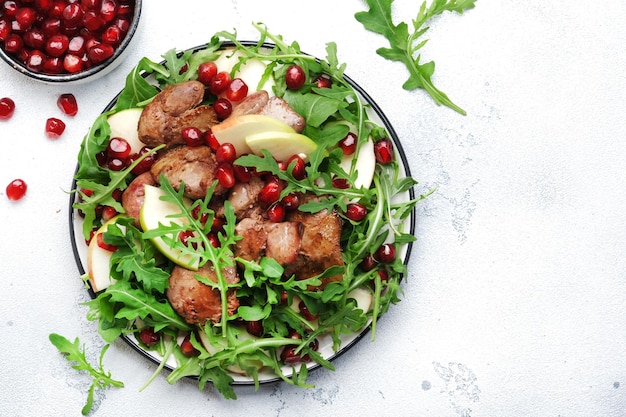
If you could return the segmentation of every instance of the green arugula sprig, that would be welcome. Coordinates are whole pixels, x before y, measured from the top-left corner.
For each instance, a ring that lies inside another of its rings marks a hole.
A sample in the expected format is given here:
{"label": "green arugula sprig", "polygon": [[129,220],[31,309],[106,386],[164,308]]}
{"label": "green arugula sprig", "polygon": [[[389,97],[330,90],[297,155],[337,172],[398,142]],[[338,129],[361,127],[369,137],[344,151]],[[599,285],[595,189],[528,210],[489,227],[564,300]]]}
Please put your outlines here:
{"label": "green arugula sprig", "polygon": [[89,389],[86,403],[82,409],[82,414],[87,415],[90,411],[93,405],[94,395],[96,389],[102,389],[109,386],[116,387],[124,387],[123,382],[112,379],[110,372],[105,371],[103,367],[103,358],[110,345],[106,344],[101,351],[97,368],[93,366],[87,361],[84,346],[81,348],[80,343],[78,338],[72,343],[65,337],[55,333],[50,333],[49,338],[50,342],[65,356],[67,360],[75,362],[72,368],[81,371],[86,371],[91,377],[93,381]]}
{"label": "green arugula sprig", "polygon": [[452,102],[445,93],[435,87],[431,79],[435,70],[435,63],[431,61],[424,63],[420,63],[421,57],[419,51],[428,41],[420,39],[430,28],[424,25],[434,17],[448,11],[461,14],[466,10],[474,8],[475,0],[434,0],[429,7],[426,1],[422,3],[418,15],[412,22],[412,31],[409,31],[409,26],[406,22],[402,22],[397,25],[393,23],[391,8],[393,0],[367,0],[369,10],[356,13],[355,18],[368,30],[382,35],[389,41],[390,47],[377,49],[377,53],[388,60],[397,61],[404,63],[409,72],[409,77],[402,87],[407,90],[413,90],[420,88],[426,90],[438,105],[445,105],[463,115],[467,114],[464,110]]}

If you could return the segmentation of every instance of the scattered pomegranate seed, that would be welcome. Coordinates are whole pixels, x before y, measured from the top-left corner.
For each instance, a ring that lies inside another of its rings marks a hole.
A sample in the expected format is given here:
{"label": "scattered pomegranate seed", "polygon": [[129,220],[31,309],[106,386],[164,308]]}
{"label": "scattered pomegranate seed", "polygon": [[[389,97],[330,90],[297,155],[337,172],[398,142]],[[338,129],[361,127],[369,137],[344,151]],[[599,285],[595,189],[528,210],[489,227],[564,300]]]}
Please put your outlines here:
{"label": "scattered pomegranate seed", "polygon": [[103,209],[102,216],[101,216],[103,221],[105,222],[115,217],[118,213],[113,207],[109,206],[105,206]]}
{"label": "scattered pomegranate seed", "polygon": [[372,270],[377,266],[377,262],[371,254],[367,254],[363,259],[359,265],[359,266],[363,271],[367,272]]}
{"label": "scattered pomegranate seed", "polygon": [[303,86],[306,80],[306,76],[303,69],[299,66],[294,64],[289,66],[286,73],[285,77],[285,81],[288,89],[293,90],[297,90]]}
{"label": "scattered pomegranate seed", "polygon": [[257,197],[260,204],[265,207],[268,207],[279,199],[282,188],[278,181],[271,181],[266,183],[259,193],[258,197]]}
{"label": "scattered pomegranate seed", "polygon": [[226,98],[232,102],[238,102],[242,100],[247,96],[248,92],[248,87],[246,83],[240,78],[234,78],[229,84],[226,90]]}
{"label": "scattered pomegranate seed", "polygon": [[142,329],[139,333],[139,340],[144,344],[149,347],[156,345],[160,340],[160,334],[155,332],[154,328],[146,328]]}
{"label": "scattered pomegranate seed", "polygon": [[220,98],[213,104],[213,108],[219,120],[223,120],[227,118],[232,112],[232,104],[228,99],[224,98]]}
{"label": "scattered pomegranate seed", "polygon": [[394,158],[393,144],[391,140],[387,138],[379,140],[374,143],[374,151],[377,162],[381,164],[388,164],[392,162]]}
{"label": "scattered pomegranate seed", "polygon": [[198,73],[197,78],[200,82],[206,86],[210,85],[211,81],[218,71],[217,65],[213,62],[205,62],[200,64],[198,68]]}
{"label": "scattered pomegranate seed", "polygon": [[231,164],[235,161],[237,157],[235,148],[233,144],[229,143],[224,143],[218,147],[218,148],[215,152],[216,159],[218,163],[227,163]]}
{"label": "scattered pomegranate seed", "polygon": [[332,84],[332,80],[330,78],[327,74],[321,74],[314,79],[314,83],[315,83],[317,88],[330,88]]}
{"label": "scattered pomegranate seed", "polygon": [[276,202],[270,206],[267,210],[266,214],[269,221],[273,223],[279,223],[283,221],[285,217],[286,211],[284,205],[280,202]]}
{"label": "scattered pomegranate seed", "polygon": [[235,185],[236,181],[232,164],[222,163],[217,166],[216,172],[216,177],[220,185],[225,188],[231,188]]}
{"label": "scattered pomegranate seed", "polygon": [[394,261],[396,257],[396,252],[395,247],[391,244],[387,243],[380,246],[374,254],[374,258],[378,261],[382,263],[390,263]]}
{"label": "scattered pomegranate seed", "polygon": [[358,222],[362,220],[366,217],[367,213],[367,209],[362,204],[358,203],[349,203],[346,208],[345,214],[347,218],[353,221]]}
{"label": "scattered pomegranate seed", "polygon": [[205,144],[209,146],[213,151],[215,151],[219,148],[220,144],[219,142],[211,130],[207,130],[209,131],[204,132],[203,137],[204,135],[204,140]]}
{"label": "scattered pomegranate seed", "polygon": [[252,177],[253,173],[253,171],[251,167],[249,167],[235,164],[234,163],[233,168],[237,181],[246,183],[250,181]]}
{"label": "scattered pomegranate seed", "polygon": [[247,321],[246,324],[246,329],[250,334],[254,336],[259,337],[263,336],[264,332],[262,321],[258,320],[256,321]]}
{"label": "scattered pomegranate seed", "polygon": [[57,118],[48,118],[45,127],[45,131],[47,136],[52,139],[56,139],[60,137],[64,131],[66,126],[64,122]]}
{"label": "scattered pomegranate seed", "polygon": [[288,194],[281,200],[283,205],[287,211],[293,211],[297,210],[300,205],[300,198],[299,194],[295,193],[291,193],[289,194]]}
{"label": "scattered pomegranate seed", "polygon": [[377,271],[377,273],[380,278],[382,282],[388,282],[389,280],[389,274],[387,270],[385,269],[381,269]]}
{"label": "scattered pomegranate seed", "polygon": [[225,71],[221,71],[216,74],[212,78],[209,84],[209,91],[215,95],[219,95],[225,92],[231,81],[230,73]]}
{"label": "scattered pomegranate seed", "polygon": [[[150,169],[158,157],[153,153],[143,158],[131,171],[134,175],[139,175],[150,170]],[[128,164],[131,164],[141,156],[150,151],[150,148],[144,147],[136,154],[130,155],[128,159]]]}
{"label": "scattered pomegranate seed", "polygon": [[57,105],[61,111],[65,114],[69,116],[75,116],[78,111],[78,105],[76,99],[74,95],[70,93],[66,93],[60,95],[57,100]]}
{"label": "scattered pomegranate seed", "polygon": [[7,97],[2,97],[4,98],[0,98],[0,120],[7,120],[11,118],[14,113],[15,109],[15,103],[12,99]]}
{"label": "scattered pomegranate seed", "polygon": [[202,132],[198,128],[194,127],[185,127],[181,132],[182,137],[186,145],[190,147],[197,147],[203,145],[204,139]]}
{"label": "scattered pomegranate seed", "polygon": [[309,321],[313,321],[317,319],[318,315],[311,313],[309,309],[304,302],[305,301],[300,301],[299,305],[299,309],[300,313],[305,319]]}
{"label": "scattered pomegranate seed", "polygon": [[349,183],[348,183],[347,179],[343,178],[333,178],[332,181],[332,185],[334,188],[341,189],[346,189],[350,187]]}
{"label": "scattered pomegranate seed", "polygon": [[190,339],[190,335],[187,335],[183,340],[180,345],[181,351],[186,357],[191,357],[199,355],[200,353],[192,344]]}
{"label": "scattered pomegranate seed", "polygon": [[197,242],[192,242],[188,241],[196,236],[195,235],[194,232],[190,230],[185,230],[187,231],[181,231],[178,236],[178,238],[183,244],[183,245],[187,246],[191,243],[191,246],[195,249],[197,249]]}
{"label": "scattered pomegranate seed", "polygon": [[212,232],[207,235],[207,238],[212,246],[215,248],[221,247],[220,246],[218,235]]}
{"label": "scattered pomegranate seed", "polygon": [[305,178],[306,174],[306,164],[302,158],[298,155],[294,155],[288,159],[287,165],[290,167],[293,162],[293,167],[291,172],[293,177],[297,180],[301,180]]}
{"label": "scattered pomegranate seed", "polygon": [[117,246],[104,242],[103,235],[103,233],[98,233],[96,238],[97,240],[97,245],[101,248],[105,250],[110,252],[114,252],[118,249]]}
{"label": "scattered pomegranate seed", "polygon": [[356,151],[357,137],[353,132],[349,132],[343,139],[339,141],[338,146],[341,148],[344,155],[351,155]]}
{"label": "scattered pomegranate seed", "polygon": [[9,200],[15,201],[19,200],[25,196],[27,190],[27,186],[26,182],[21,179],[16,179],[7,185],[6,190],[6,194]]}

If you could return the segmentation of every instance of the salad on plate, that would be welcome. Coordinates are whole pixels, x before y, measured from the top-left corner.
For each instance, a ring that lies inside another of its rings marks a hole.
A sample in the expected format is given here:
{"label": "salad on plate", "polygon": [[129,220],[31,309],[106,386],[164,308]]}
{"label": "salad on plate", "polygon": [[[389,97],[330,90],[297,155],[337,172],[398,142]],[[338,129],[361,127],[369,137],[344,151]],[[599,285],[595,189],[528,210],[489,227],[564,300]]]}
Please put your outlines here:
{"label": "salad on plate", "polygon": [[414,185],[400,144],[390,124],[370,97],[344,73],[345,65],[338,63],[336,45],[328,42],[325,60],[302,53],[298,44],[269,33],[262,24],[254,24],[261,36],[257,42],[239,42],[236,33],[217,32],[206,45],[179,52],[172,49],[159,64],[144,57],[127,76],[125,86],[93,124],[82,143],[73,185],[71,223],[76,260],[90,293],[87,318],[98,323],[99,334],[109,343],[120,337],[159,365],[153,378],[165,367],[169,383],[184,377],[196,378],[201,389],[210,381],[226,398],[237,398],[232,385],[281,381],[307,387],[308,370],[319,367],[335,369],[330,361],[368,333],[374,338],[378,318],[400,299],[401,285],[414,236],[415,206]]}

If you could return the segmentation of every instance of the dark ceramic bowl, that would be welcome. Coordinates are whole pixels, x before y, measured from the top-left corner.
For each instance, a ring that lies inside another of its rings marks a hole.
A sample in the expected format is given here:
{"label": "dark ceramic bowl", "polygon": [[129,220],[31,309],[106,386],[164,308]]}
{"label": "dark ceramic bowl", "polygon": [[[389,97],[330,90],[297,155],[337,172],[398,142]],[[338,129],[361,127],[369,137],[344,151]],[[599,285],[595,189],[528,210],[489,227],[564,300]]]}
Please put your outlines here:
{"label": "dark ceramic bowl", "polygon": [[133,17],[127,32],[121,43],[117,47],[113,55],[104,61],[87,69],[74,73],[68,73],[50,74],[31,70],[26,65],[13,55],[9,54],[0,46],[0,57],[13,69],[31,78],[45,83],[54,84],[75,84],[93,80],[106,74],[119,65],[126,55],[129,50],[129,46],[132,42],[140,21],[143,0],[134,0],[135,2]]}

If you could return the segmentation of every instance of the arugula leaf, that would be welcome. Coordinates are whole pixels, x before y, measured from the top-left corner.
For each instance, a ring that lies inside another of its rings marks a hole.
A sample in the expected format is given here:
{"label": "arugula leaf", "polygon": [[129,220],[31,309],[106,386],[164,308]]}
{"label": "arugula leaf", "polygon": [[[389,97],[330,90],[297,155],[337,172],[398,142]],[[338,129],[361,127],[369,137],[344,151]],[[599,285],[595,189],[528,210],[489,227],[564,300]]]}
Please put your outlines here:
{"label": "arugula leaf", "polygon": [[106,344],[101,351],[97,368],[91,365],[86,359],[84,345],[82,351],[77,337],[73,343],[65,337],[55,333],[50,333],[49,338],[50,342],[65,356],[67,360],[75,362],[72,368],[81,371],[87,371],[93,380],[89,389],[86,403],[82,410],[82,415],[87,415],[93,406],[93,402],[95,389],[101,389],[108,386],[119,387],[124,387],[123,382],[112,379],[110,372],[106,372],[103,368],[103,358],[110,345]]}
{"label": "arugula leaf", "polygon": [[405,90],[413,90],[420,88],[426,90],[438,105],[445,105],[463,115],[467,114],[464,110],[452,102],[445,93],[435,87],[431,78],[434,74],[435,66],[433,61],[421,63],[421,56],[418,52],[428,41],[419,39],[429,28],[423,26],[432,18],[447,11],[454,12],[461,14],[466,10],[474,8],[475,0],[434,0],[428,8],[427,1],[423,1],[416,19],[412,20],[413,27],[410,33],[408,23],[402,22],[396,25],[393,21],[391,7],[394,0],[367,0],[369,10],[355,13],[355,18],[368,30],[383,35],[389,42],[390,48],[378,48],[377,53],[385,59],[402,62],[409,71],[409,77],[403,85]]}

